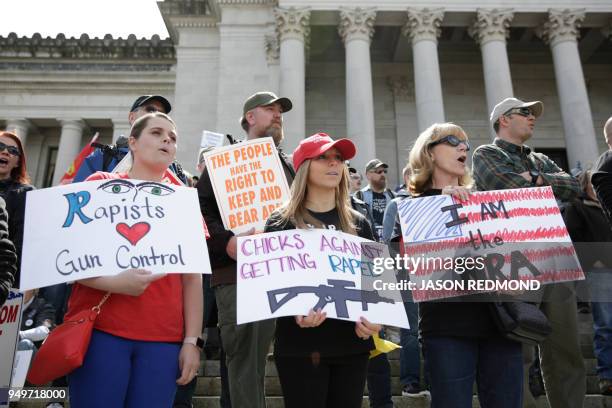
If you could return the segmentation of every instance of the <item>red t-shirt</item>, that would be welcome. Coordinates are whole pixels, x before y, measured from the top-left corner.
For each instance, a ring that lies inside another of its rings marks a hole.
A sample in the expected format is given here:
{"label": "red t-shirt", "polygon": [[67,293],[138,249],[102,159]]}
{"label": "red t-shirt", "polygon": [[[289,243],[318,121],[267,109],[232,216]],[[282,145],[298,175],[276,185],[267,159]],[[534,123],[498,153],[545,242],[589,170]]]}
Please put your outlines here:
{"label": "red t-shirt", "polygon": [[[102,307],[94,327],[99,330],[121,337],[134,340],[169,342],[182,342],[184,335],[183,296],[182,274],[168,274],[167,276],[151,283],[139,297],[113,293]],[[69,319],[74,314],[97,305],[103,297],[105,292],[82,285],[76,282],[73,287],[65,319]],[[87,181],[117,178],[128,178],[127,173],[109,173],[97,172],[87,178]],[[178,184],[173,177],[166,177],[161,181]]]}

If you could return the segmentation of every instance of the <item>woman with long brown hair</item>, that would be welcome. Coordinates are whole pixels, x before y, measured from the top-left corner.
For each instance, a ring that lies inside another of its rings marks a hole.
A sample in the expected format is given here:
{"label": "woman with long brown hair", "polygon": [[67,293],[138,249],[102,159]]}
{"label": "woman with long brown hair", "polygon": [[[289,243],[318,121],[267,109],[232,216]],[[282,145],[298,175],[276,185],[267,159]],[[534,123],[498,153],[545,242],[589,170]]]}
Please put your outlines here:
{"label": "woman with long brown hair", "polygon": [[34,189],[30,184],[30,179],[27,172],[26,157],[22,143],[19,137],[14,133],[7,131],[2,131],[0,134],[0,197],[4,198],[6,205],[9,221],[9,238],[15,246],[18,259],[14,286],[19,288],[20,272],[20,262],[23,238],[24,219],[25,211],[26,193]]}
{"label": "woman with long brown hair", "polygon": [[[310,310],[309,316],[284,317],[277,319],[274,354],[286,408],[305,407],[311,408],[336,407],[356,408],[361,406],[367,371],[369,351],[374,348],[371,336],[380,331],[381,326],[369,322],[364,318],[355,323],[336,319],[326,319],[326,313],[319,310]],[[332,140],[327,134],[319,133],[303,140],[292,155],[296,173],[291,189],[290,199],[271,216],[265,228],[266,232],[295,229],[324,228],[339,230],[373,240],[372,230],[365,217],[351,208],[348,190],[348,170],[343,161],[353,158],[356,152],[354,144],[348,139]]]}

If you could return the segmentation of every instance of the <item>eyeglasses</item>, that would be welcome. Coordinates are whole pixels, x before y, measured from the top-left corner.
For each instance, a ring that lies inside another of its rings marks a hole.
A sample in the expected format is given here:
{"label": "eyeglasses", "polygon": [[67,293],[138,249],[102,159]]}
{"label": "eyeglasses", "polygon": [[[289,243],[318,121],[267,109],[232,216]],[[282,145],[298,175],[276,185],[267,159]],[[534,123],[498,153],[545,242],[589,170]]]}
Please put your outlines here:
{"label": "eyeglasses", "polygon": [[381,174],[387,174],[387,170],[385,169],[381,169],[383,170],[379,170],[375,171],[375,173],[380,175]]}
{"label": "eyeglasses", "polygon": [[466,151],[470,151],[470,146],[468,141],[466,140],[462,140],[457,137],[453,135],[448,135],[436,141],[430,143],[429,146],[430,148],[439,144],[446,143],[454,147],[457,147],[462,144],[466,146]]}
{"label": "eyeglasses", "polygon": [[512,114],[517,114],[526,117],[530,117],[528,116],[533,115],[533,113],[529,107],[520,107],[518,108],[513,108],[504,113],[504,116],[508,116]]}
{"label": "eyeglasses", "polygon": [[18,148],[17,147],[8,145],[4,143],[0,142],[0,152],[7,150],[9,154],[13,155],[14,156],[20,156],[21,154]]}

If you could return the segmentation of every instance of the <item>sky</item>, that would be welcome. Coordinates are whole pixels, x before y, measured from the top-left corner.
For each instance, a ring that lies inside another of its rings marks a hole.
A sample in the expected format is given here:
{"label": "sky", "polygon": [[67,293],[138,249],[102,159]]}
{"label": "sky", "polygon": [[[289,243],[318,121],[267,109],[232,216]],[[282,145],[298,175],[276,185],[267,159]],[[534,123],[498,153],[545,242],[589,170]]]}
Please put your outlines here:
{"label": "sky", "polygon": [[0,15],[2,19],[0,26],[0,36],[6,36],[11,32],[15,32],[19,36],[31,36],[38,31],[43,37],[49,36],[54,37],[61,32],[67,37],[77,37],[86,32],[90,38],[112,34],[114,38],[121,37],[125,38],[130,34],[135,34],[137,38],[149,38],[157,33],[162,39],[169,36],[155,0],[0,0]]}

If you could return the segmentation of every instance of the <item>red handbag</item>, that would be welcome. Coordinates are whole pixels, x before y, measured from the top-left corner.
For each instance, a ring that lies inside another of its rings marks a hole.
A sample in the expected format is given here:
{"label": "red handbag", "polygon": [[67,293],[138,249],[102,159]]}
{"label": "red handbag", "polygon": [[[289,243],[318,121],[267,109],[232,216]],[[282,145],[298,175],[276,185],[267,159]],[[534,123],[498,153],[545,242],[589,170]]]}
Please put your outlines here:
{"label": "red handbag", "polygon": [[27,375],[27,381],[35,385],[43,385],[68,374],[82,365],[89,345],[95,321],[100,312],[101,307],[110,295],[108,291],[98,305],[75,314],[70,320],[65,321],[54,329],[42,344],[40,350],[36,353]]}

